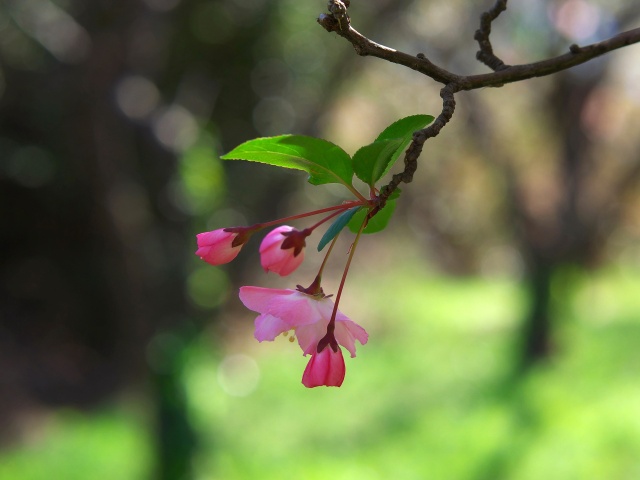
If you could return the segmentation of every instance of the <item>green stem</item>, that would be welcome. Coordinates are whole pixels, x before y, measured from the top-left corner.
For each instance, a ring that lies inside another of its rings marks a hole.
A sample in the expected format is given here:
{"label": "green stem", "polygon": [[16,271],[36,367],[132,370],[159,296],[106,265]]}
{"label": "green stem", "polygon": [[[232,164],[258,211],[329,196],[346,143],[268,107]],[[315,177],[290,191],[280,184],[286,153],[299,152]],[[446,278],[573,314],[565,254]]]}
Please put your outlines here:
{"label": "green stem", "polygon": [[344,184],[358,199],[363,202],[367,202],[368,200],[356,189],[351,185]]}
{"label": "green stem", "polygon": [[318,273],[316,276],[321,277],[326,264],[328,259],[335,244],[340,234],[340,231],[334,238],[331,243],[329,248],[324,258]]}

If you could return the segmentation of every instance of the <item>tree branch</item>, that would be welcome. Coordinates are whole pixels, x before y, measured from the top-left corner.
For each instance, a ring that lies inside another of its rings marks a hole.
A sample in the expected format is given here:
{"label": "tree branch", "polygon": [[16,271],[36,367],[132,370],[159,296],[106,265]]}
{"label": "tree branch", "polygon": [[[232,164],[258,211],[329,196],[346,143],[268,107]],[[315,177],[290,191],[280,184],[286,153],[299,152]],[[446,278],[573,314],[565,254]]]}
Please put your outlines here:
{"label": "tree branch", "polygon": [[[640,42],[640,28],[632,29],[618,34],[606,40],[585,46],[571,45],[569,53],[534,63],[509,66],[502,64],[492,73],[465,76],[456,74],[434,64],[425,55],[420,53],[415,56],[381,45],[365,37],[352,27],[345,8],[344,13],[338,16],[321,14],[317,21],[328,31],[336,33],[349,41],[359,56],[372,56],[413,69],[445,85],[453,83],[460,86],[459,90],[471,90],[488,87],[496,87],[532,78],[550,75],[589,61],[596,57],[626,46]],[[482,38],[480,53],[492,47],[487,36]],[[506,0],[497,0],[497,4],[506,4]],[[486,12],[482,15],[490,18],[493,14]],[[331,3],[342,3],[341,0],[331,0]]]}
{"label": "tree branch", "polygon": [[454,84],[449,84],[441,89],[440,95],[443,100],[443,104],[442,111],[432,124],[425,128],[414,133],[413,139],[405,153],[404,163],[405,167],[403,171],[397,174],[393,175],[392,180],[386,186],[382,187],[380,197],[380,204],[372,211],[370,216],[374,215],[385,205],[387,200],[390,196],[398,187],[400,183],[410,183],[417,168],[417,160],[421,153],[424,144],[428,138],[432,138],[438,135],[443,127],[449,122],[453,115],[456,105],[454,94],[458,91],[458,87]]}
{"label": "tree branch", "polygon": [[[361,56],[372,56],[386,60],[390,62],[405,66],[417,71],[428,76],[438,82],[443,84],[456,83],[460,83],[464,78],[437,66],[427,59],[425,55],[420,53],[416,56],[401,52],[377,43],[367,38],[351,27],[349,18],[346,14],[346,9],[344,15],[320,15],[317,21],[321,25],[329,32],[334,32],[346,39],[352,44],[357,54]],[[341,0],[330,0],[337,3]]]}
{"label": "tree branch", "polygon": [[532,78],[550,75],[587,62],[608,52],[640,42],[640,28],[636,28],[621,33],[603,41],[582,47],[575,44],[570,46],[570,52],[556,57],[528,64],[510,66],[498,71],[490,73],[463,77],[462,90],[470,90],[487,87],[497,87],[507,83],[513,83]]}
{"label": "tree branch", "polygon": [[329,0],[329,14],[321,14],[317,21],[329,32],[334,32],[346,39],[352,44],[357,54],[361,56],[374,56],[415,70],[446,86],[440,91],[443,99],[443,110],[431,126],[414,133],[413,140],[405,153],[404,170],[393,176],[391,182],[381,189],[380,202],[370,213],[370,218],[383,208],[390,195],[397,189],[400,183],[410,183],[417,168],[417,160],[427,139],[437,136],[442,128],[448,123],[452,116],[455,108],[454,94],[462,90],[472,90],[488,87],[500,87],[505,84],[550,75],[587,62],[599,56],[620,48],[640,42],[640,28],[632,29],[618,34],[606,40],[581,47],[575,44],[571,45],[568,53],[541,61],[525,64],[509,66],[494,54],[490,40],[491,24],[507,7],[507,0],[497,0],[492,8],[482,14],[479,27],[474,37],[479,43],[480,49],[475,57],[494,71],[490,73],[475,75],[458,75],[434,64],[424,54],[419,53],[415,56],[378,44],[359,33],[352,26],[347,11],[349,0]]}
{"label": "tree branch", "polygon": [[491,24],[507,7],[507,0],[496,0],[496,2],[490,10],[482,14],[480,22],[480,27],[474,35],[474,39],[478,41],[480,49],[476,54],[476,58],[494,71],[501,70],[508,67],[504,62],[493,53],[493,49],[489,38],[491,31]]}

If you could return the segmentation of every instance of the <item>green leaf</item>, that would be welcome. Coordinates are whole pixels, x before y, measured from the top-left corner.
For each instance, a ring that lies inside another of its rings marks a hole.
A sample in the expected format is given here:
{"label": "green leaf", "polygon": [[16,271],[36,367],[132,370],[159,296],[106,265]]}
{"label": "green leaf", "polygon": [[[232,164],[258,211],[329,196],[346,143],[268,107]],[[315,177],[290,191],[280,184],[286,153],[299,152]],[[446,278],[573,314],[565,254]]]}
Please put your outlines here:
{"label": "green leaf", "polygon": [[346,226],[357,211],[363,207],[354,207],[340,214],[334,221],[324,234],[319,243],[317,248],[319,252],[341,232],[344,227]]}
{"label": "green leaf", "polygon": [[429,115],[413,115],[401,119],[395,122],[388,127],[377,137],[376,142],[384,140],[401,138],[402,142],[392,155],[385,169],[382,173],[379,178],[383,176],[388,172],[395,162],[406,149],[413,137],[413,133],[425,127],[434,121],[434,117]]}
{"label": "green leaf", "polygon": [[[384,229],[387,225],[395,209],[396,205],[395,199],[389,199],[384,208],[375,215],[369,222],[363,231],[363,233],[368,234],[376,233]],[[348,226],[351,231],[355,233],[359,231],[361,225],[369,211],[370,210],[362,209],[355,214],[349,223]]]}
{"label": "green leaf", "polygon": [[395,153],[404,142],[404,138],[395,138],[393,139],[384,139],[365,146],[359,149],[353,156],[353,166],[356,176],[369,185],[373,187],[386,171],[389,164],[392,160]]}
{"label": "green leaf", "polygon": [[338,146],[325,140],[312,137],[296,135],[282,135],[282,136],[259,138],[248,141],[240,145],[220,158],[227,160],[245,160],[268,164],[280,167],[301,170],[309,174],[308,182],[315,185],[331,183],[340,183],[352,190],[353,167],[350,156]]}

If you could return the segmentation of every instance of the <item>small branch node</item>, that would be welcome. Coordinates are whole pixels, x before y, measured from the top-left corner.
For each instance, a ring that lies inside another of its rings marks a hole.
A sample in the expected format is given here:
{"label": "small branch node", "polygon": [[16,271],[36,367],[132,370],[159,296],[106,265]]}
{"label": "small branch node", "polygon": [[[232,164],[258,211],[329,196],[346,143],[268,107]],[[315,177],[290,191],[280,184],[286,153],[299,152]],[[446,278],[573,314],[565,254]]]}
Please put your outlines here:
{"label": "small branch node", "polygon": [[337,31],[345,32],[349,30],[350,24],[350,20],[347,14],[347,9],[350,4],[350,0],[329,0],[328,5],[328,9],[332,17],[337,21],[338,27]]}
{"label": "small branch node", "polygon": [[330,15],[324,14],[320,14],[318,18],[317,17],[317,22],[328,32],[332,32],[339,31],[339,24],[337,20]]}

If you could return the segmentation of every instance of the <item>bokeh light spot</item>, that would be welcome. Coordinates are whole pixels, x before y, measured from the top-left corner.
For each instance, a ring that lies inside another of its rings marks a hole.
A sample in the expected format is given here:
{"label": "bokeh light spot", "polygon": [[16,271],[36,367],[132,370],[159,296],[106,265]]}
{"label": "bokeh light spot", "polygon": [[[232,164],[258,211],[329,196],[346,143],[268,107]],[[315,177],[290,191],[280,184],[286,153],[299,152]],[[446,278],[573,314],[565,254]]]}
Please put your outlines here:
{"label": "bokeh light spot", "polygon": [[189,276],[187,282],[187,288],[189,297],[195,305],[205,309],[209,309],[217,307],[225,301],[229,292],[229,281],[225,272],[219,268],[213,268],[208,265],[203,265],[192,272]]}
{"label": "bokeh light spot", "polygon": [[247,355],[241,354],[236,354],[225,357],[218,369],[218,381],[222,389],[230,396],[242,397],[247,396],[255,390],[260,380],[260,373],[259,368],[255,360]]}
{"label": "bokeh light spot", "polygon": [[143,119],[150,115],[157,106],[160,99],[160,93],[154,84],[146,78],[136,75],[132,75],[122,79],[116,86],[116,99],[118,106],[124,114],[133,119],[138,120]]}
{"label": "bokeh light spot", "polygon": [[188,110],[178,105],[174,105],[165,109],[154,119],[153,130],[159,142],[168,149],[179,152],[183,151],[190,147],[195,141],[198,135],[198,126],[197,122],[193,116]]}

